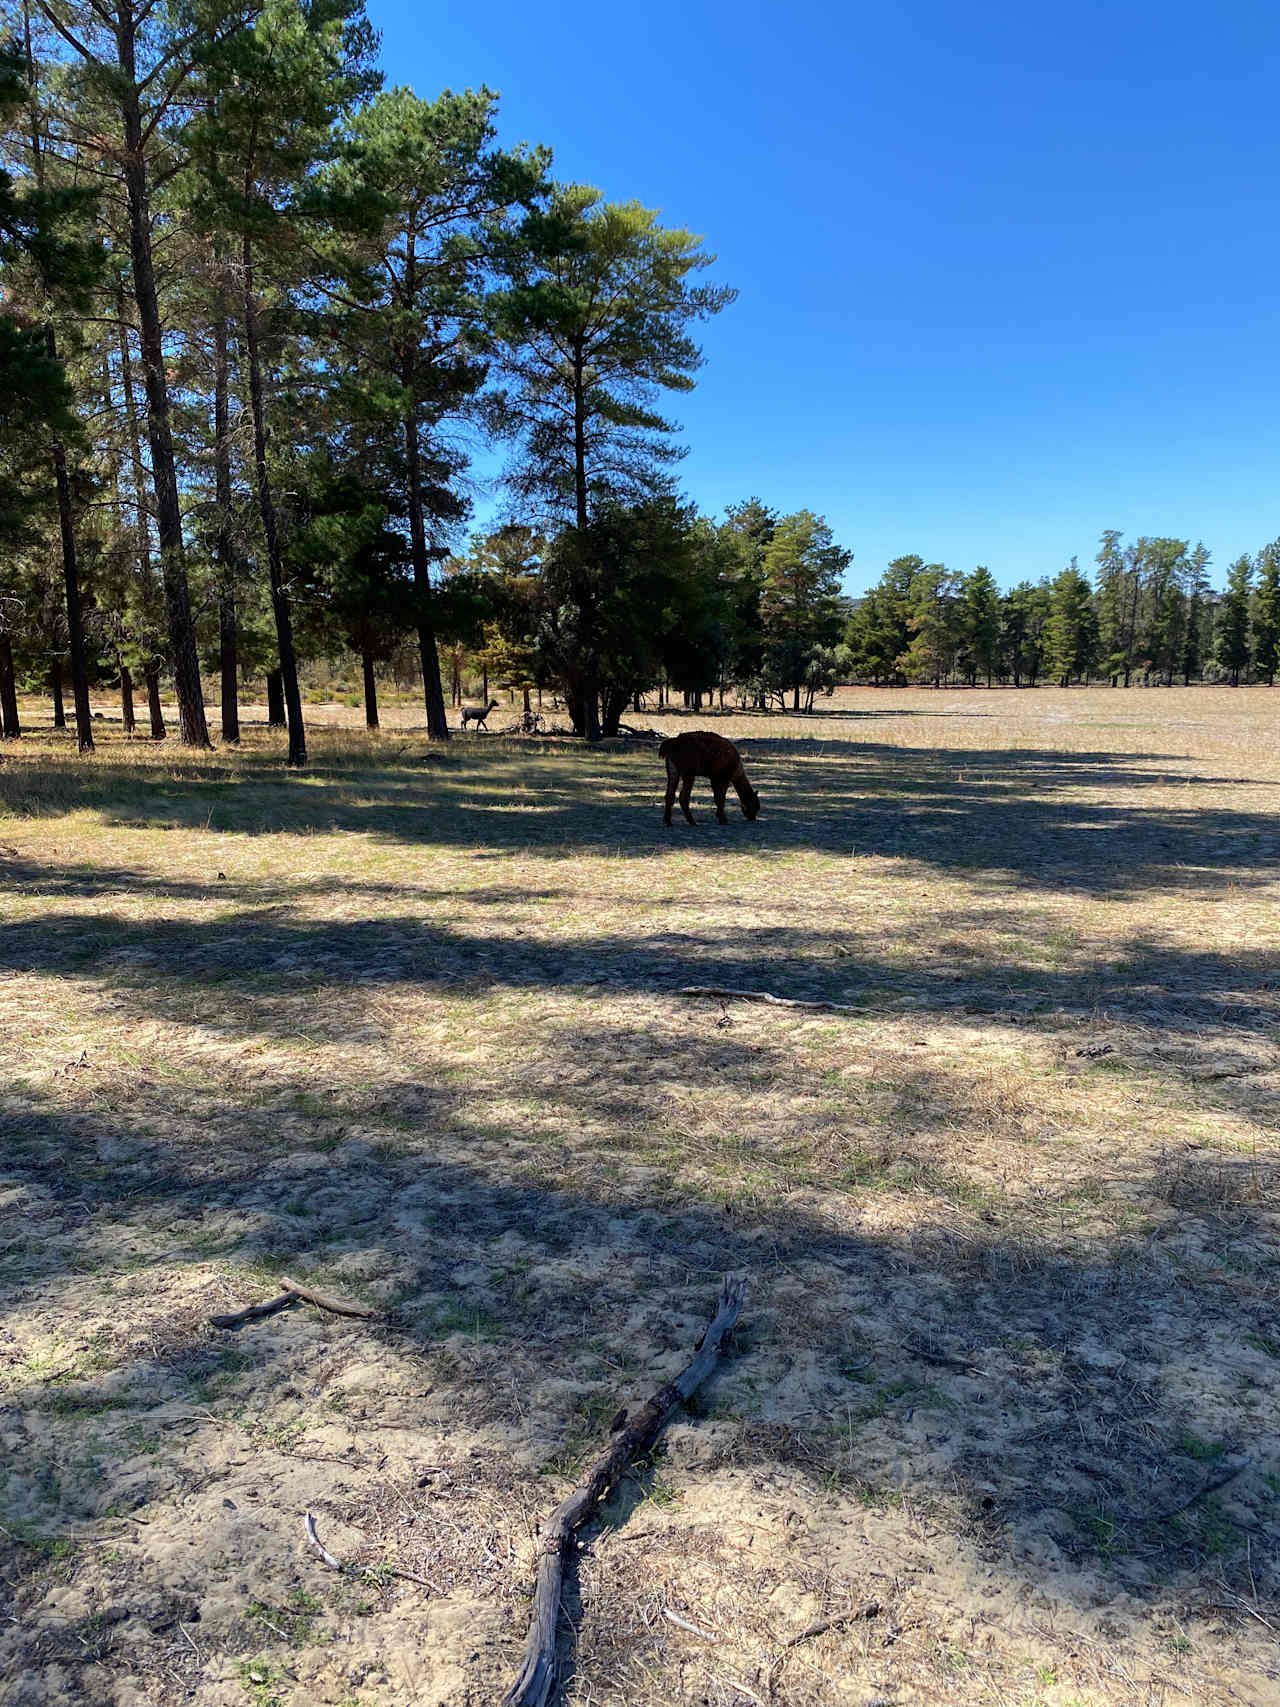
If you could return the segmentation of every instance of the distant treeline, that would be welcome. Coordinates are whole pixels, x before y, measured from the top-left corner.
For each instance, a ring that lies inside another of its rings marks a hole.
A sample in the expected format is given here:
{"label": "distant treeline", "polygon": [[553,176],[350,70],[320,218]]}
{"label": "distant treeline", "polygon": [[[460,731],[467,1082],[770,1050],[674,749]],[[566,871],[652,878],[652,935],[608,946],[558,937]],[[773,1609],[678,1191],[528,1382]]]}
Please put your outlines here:
{"label": "distant treeline", "polygon": [[880,684],[997,682],[1025,686],[1105,680],[1115,685],[1261,681],[1272,685],[1280,659],[1280,540],[1230,565],[1225,592],[1210,589],[1208,549],[1172,538],[1141,538],[1126,546],[1119,531],[1104,532],[1092,584],[1074,560],[1054,578],[1022,582],[1003,595],[983,566],[965,575],[910,555],[895,560],[868,595],[858,601],[845,629],[841,678]]}

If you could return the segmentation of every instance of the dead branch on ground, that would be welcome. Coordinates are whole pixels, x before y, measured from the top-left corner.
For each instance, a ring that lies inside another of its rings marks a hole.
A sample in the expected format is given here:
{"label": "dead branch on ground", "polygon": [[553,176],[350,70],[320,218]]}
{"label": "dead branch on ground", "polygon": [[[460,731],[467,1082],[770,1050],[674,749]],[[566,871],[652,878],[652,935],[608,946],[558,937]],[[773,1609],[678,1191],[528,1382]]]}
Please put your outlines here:
{"label": "dead branch on ground", "polygon": [[792,1008],[849,1013],[860,1013],[860,1009],[852,1005],[822,1000],[810,1000],[781,997],[768,992],[715,986],[705,987],[681,987],[675,994],[684,997],[704,997],[745,1000]]}
{"label": "dead branch on ground", "polygon": [[281,1283],[284,1289],[280,1295],[262,1303],[247,1306],[237,1311],[209,1317],[210,1324],[221,1329],[236,1330],[247,1322],[264,1318],[293,1306],[300,1302],[307,1302],[326,1312],[349,1317],[368,1319],[378,1316],[377,1310],[359,1305],[334,1299],[284,1277]]}
{"label": "dead branch on ground", "polygon": [[623,1426],[626,1412],[620,1413],[612,1445],[549,1518],[537,1546],[537,1568],[529,1632],[522,1667],[504,1699],[504,1707],[546,1707],[555,1677],[555,1636],[565,1558],[573,1534],[611,1490],[633,1458],[651,1449],[669,1417],[705,1380],[717,1362],[723,1342],[738,1320],[745,1298],[745,1280],[725,1278],[716,1313],[699,1342],[695,1355],[682,1373],[656,1393],[629,1424]]}
{"label": "dead branch on ground", "polygon": [[783,1643],[783,1648],[791,1648],[804,1641],[862,1619],[870,1619],[878,1616],[880,1609],[879,1602],[872,1601],[861,1606],[848,1609],[841,1613],[814,1621],[800,1632]]}

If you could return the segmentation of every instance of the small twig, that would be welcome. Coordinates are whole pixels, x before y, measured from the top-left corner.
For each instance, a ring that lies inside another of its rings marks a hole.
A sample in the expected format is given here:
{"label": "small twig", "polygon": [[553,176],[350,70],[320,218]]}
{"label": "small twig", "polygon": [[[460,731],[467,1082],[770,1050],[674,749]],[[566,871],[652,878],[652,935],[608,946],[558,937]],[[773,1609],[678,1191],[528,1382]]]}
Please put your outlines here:
{"label": "small twig", "polygon": [[948,1354],[933,1351],[922,1345],[908,1340],[904,1345],[904,1350],[923,1361],[938,1367],[946,1368],[965,1373],[984,1373],[976,1365],[967,1359],[957,1358]]}
{"label": "small twig", "polygon": [[848,1609],[842,1613],[814,1621],[798,1634],[788,1639],[781,1645],[785,1648],[791,1648],[806,1640],[862,1619],[872,1619],[880,1613],[879,1602],[871,1601],[862,1606]]}
{"label": "small twig", "polygon": [[[1277,1626],[1267,1619],[1242,1597],[1233,1595],[1230,1602],[1209,1602],[1205,1604],[1214,1609],[1237,1611],[1247,1613],[1261,1623],[1270,1631],[1276,1632]],[[1232,1590],[1224,1589],[1225,1593],[1232,1594]]]}
{"label": "small twig", "polygon": [[365,1575],[388,1575],[399,1579],[406,1580],[430,1589],[439,1596],[444,1597],[446,1591],[432,1580],[420,1575],[394,1567],[382,1566],[366,1570]]}
{"label": "small twig", "polygon": [[693,986],[679,988],[675,993],[684,997],[699,997],[728,998],[759,1002],[791,1008],[818,1010],[857,1014],[863,1011],[852,1005],[822,1000],[808,1000],[782,997],[763,991],[711,986]]}
{"label": "small twig", "polygon": [[692,1634],[710,1643],[719,1639],[716,1635],[697,1626],[679,1615],[669,1608],[664,1608],[664,1615],[671,1623]]}
{"label": "small twig", "polygon": [[350,1568],[328,1551],[319,1539],[313,1514],[309,1511],[305,1514],[304,1527],[307,1538],[316,1548],[324,1562],[336,1571],[345,1572]]}
{"label": "small twig", "polygon": [[1206,1482],[1176,1505],[1154,1513],[1123,1512],[1119,1514],[1123,1521],[1142,1523],[1164,1522],[1178,1515],[1206,1496],[1218,1491],[1236,1479],[1252,1466],[1252,1458],[1246,1457]]}
{"label": "small twig", "polygon": [[308,1541],[316,1548],[324,1562],[339,1573],[371,1579],[389,1576],[415,1583],[430,1589],[442,1598],[446,1591],[432,1580],[412,1572],[388,1565],[360,1566],[344,1562],[335,1557],[320,1540],[313,1514],[309,1511],[305,1514],[304,1527]]}
{"label": "small twig", "polygon": [[760,1707],[764,1707],[764,1703],[762,1698],[744,1685],[730,1678],[714,1675],[714,1681],[740,1694]]}
{"label": "small twig", "polygon": [[179,1621],[176,1626],[180,1633],[192,1648],[199,1663],[203,1665],[203,1655],[193,1639],[185,1629],[182,1623]]}

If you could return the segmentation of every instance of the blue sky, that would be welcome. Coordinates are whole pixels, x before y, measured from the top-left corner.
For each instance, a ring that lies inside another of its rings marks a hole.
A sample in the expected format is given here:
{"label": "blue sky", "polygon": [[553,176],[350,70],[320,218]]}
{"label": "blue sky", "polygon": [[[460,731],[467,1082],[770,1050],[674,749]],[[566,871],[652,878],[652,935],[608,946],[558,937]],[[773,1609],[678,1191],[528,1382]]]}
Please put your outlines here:
{"label": "blue sky", "polygon": [[1232,558],[1280,536],[1280,9],[1267,5],[1032,4],[734,5],[437,4],[367,0],[389,78],[425,95],[484,82],[501,91],[502,139],[550,144],[557,175],[662,209],[664,221],[701,232],[719,259],[710,277],[738,287],[738,302],[701,330],[706,360],[695,394],[674,401],[690,453],[680,469],[684,489],[707,512],[754,493],[781,510],[817,509],[855,556],[846,585],[862,591],[894,556],[910,551],[964,570],[985,562],[1002,585],[1057,572],[1074,554],[1089,568],[1103,527],[1205,540],[1219,585]]}

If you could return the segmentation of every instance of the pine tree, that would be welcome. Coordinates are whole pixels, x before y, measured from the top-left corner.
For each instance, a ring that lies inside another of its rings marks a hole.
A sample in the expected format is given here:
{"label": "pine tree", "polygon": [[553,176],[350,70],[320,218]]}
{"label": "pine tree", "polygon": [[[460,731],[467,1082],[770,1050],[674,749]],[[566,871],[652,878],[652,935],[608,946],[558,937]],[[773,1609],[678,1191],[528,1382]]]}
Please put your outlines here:
{"label": "pine tree", "polygon": [[813,648],[834,645],[842,626],[839,604],[841,575],[852,555],[835,544],[826,519],[804,510],[780,520],[763,554],[761,604],[767,672],[776,688],[792,690],[794,711],[800,710],[800,694]]}
{"label": "pine tree", "polygon": [[508,419],[521,445],[508,477],[514,490],[574,525],[583,539],[562,560],[574,568],[565,593],[576,608],[574,626],[582,638],[585,666],[572,690],[575,723],[590,740],[599,736],[599,684],[589,660],[598,653],[592,633],[607,588],[584,546],[594,508],[661,495],[670,488],[664,471],[682,453],[672,440],[676,425],[655,411],[654,403],[662,390],[690,391],[702,356],[687,330],[693,321],[718,313],[737,293],[691,281],[714,260],[690,231],[659,226],[656,213],[635,202],[607,204],[596,189],[575,185],[557,187],[546,209],[531,213],[496,254],[503,286],[491,299],[492,318],[508,380]]}
{"label": "pine tree", "polygon": [[440,537],[466,516],[460,480],[467,461],[450,425],[477,413],[486,375],[485,263],[498,229],[540,198],[547,159],[542,151],[503,151],[494,146],[496,99],[486,88],[424,102],[404,88],[382,93],[354,116],[349,145],[330,179],[355,201],[376,198],[382,213],[361,246],[368,288],[359,309],[345,317],[339,334],[356,378],[398,430],[403,456],[418,612],[417,623],[429,735],[448,739],[432,608],[430,565],[440,554]]}
{"label": "pine tree", "polygon": [[1025,685],[1034,687],[1042,666],[1044,653],[1044,634],[1051,606],[1051,595],[1047,579],[1036,584],[1024,581],[1013,588],[1001,601],[1001,655],[1005,669],[1012,675],[1015,688]]}
{"label": "pine tree", "polygon": [[1088,581],[1073,561],[1055,578],[1050,588],[1050,604],[1044,639],[1044,666],[1046,675],[1053,677],[1065,688],[1075,676],[1086,679],[1096,660],[1099,642],[1097,618]]}
{"label": "pine tree", "polygon": [[986,676],[986,684],[990,688],[997,661],[1000,630],[1000,606],[998,589],[989,569],[980,566],[962,580],[964,644],[969,666],[971,686],[979,673]]}
{"label": "pine tree", "polygon": [[[65,234],[66,222],[92,212],[84,192],[59,187],[47,171],[46,126],[38,95],[38,77],[29,12],[24,10],[21,56],[16,48],[6,48],[0,67],[0,104],[12,117],[23,96],[22,141],[27,180],[23,193],[16,193],[9,173],[0,173],[0,255],[11,269],[18,262],[19,293],[26,295],[34,319],[42,320],[39,336],[48,368],[65,378],[55,322],[60,307],[86,308],[97,259],[93,244]],[[20,397],[19,416],[41,406],[47,422],[47,454],[51,464],[59,527],[66,626],[79,750],[83,753],[94,749],[88,685],[83,592],[72,487],[77,472],[67,451],[82,435],[68,422],[65,404],[60,408],[47,378],[40,384],[35,367],[21,356],[21,340],[6,339],[7,363],[14,377],[39,386]]]}
{"label": "pine tree", "polygon": [[1186,585],[1189,571],[1188,542],[1168,538],[1151,538],[1144,542],[1145,587],[1148,621],[1142,644],[1142,655],[1148,671],[1171,685],[1183,651],[1188,621]]}
{"label": "pine tree", "polygon": [[1273,686],[1277,669],[1280,665],[1280,539],[1265,547],[1259,554],[1257,562],[1258,583],[1255,597],[1253,619],[1254,665],[1259,675],[1264,677],[1268,686]]}
{"label": "pine tree", "polygon": [[157,190],[180,168],[176,120],[191,92],[200,47],[236,14],[231,0],[211,0],[197,15],[137,0],[39,0],[40,12],[57,37],[74,75],[60,81],[59,128],[95,159],[95,170],[117,178],[126,213],[128,250],[141,359],[150,468],[170,647],[182,739],[193,746],[209,747],[187,570],[166,351],[167,327],[160,300],[155,253]]}
{"label": "pine tree", "polygon": [[1251,658],[1249,609],[1253,567],[1252,558],[1243,554],[1231,566],[1228,573],[1227,589],[1220,602],[1215,630],[1215,657],[1219,666],[1230,673],[1232,686],[1238,686],[1242,672],[1247,672]]}
{"label": "pine tree", "polygon": [[302,767],[307,756],[286,562],[285,530],[269,455],[267,406],[279,359],[278,337],[309,299],[343,271],[341,260],[322,253],[341,212],[317,191],[316,172],[339,147],[337,120],[381,81],[370,60],[376,41],[359,0],[331,0],[322,8],[309,8],[297,0],[266,0],[253,25],[209,46],[201,65],[210,108],[187,135],[197,162],[212,164],[195,204],[206,227],[230,235],[238,264],[240,329],[253,439],[254,482],[270,583],[289,736],[289,764]]}
{"label": "pine tree", "polygon": [[1184,685],[1189,685],[1193,677],[1201,677],[1206,648],[1205,643],[1206,632],[1211,619],[1211,596],[1208,579],[1209,550],[1199,542],[1188,558],[1186,585],[1187,611],[1181,662]]}
{"label": "pine tree", "polygon": [[939,563],[920,568],[912,578],[910,586],[910,628],[912,638],[905,654],[898,662],[909,682],[932,681],[936,687],[952,673],[963,638],[963,609],[961,595],[961,577]]}
{"label": "pine tree", "polygon": [[1130,664],[1127,641],[1129,569],[1120,543],[1123,536],[1118,530],[1105,530],[1097,557],[1096,604],[1099,626],[1100,667],[1115,687],[1122,675],[1128,686]]}

